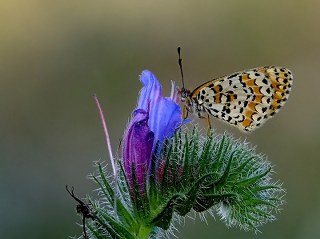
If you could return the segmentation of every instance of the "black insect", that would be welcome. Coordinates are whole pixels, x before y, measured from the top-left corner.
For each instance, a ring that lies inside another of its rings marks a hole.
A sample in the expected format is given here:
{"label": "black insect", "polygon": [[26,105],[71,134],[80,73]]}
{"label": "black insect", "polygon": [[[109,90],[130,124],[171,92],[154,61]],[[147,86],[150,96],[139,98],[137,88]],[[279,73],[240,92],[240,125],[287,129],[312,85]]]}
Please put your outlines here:
{"label": "black insect", "polygon": [[86,234],[85,220],[88,219],[95,220],[95,216],[91,210],[89,204],[84,203],[84,202],[74,195],[74,188],[72,185],[71,190],[71,192],[66,184],[66,189],[70,196],[79,203],[76,207],[76,212],[82,215],[83,236],[85,238],[83,239],[88,239],[87,232]]}

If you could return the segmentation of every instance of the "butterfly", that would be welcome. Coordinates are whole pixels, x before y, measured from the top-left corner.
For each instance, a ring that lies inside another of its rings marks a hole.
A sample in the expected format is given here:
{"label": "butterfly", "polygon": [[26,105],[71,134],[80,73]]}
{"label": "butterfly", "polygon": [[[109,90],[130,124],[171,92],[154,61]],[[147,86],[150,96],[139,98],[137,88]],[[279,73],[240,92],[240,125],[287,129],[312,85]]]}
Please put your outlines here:
{"label": "butterfly", "polygon": [[[293,78],[292,72],[288,69],[284,67],[272,66],[264,66],[238,72],[206,82],[192,91],[187,90],[183,87],[180,91],[181,101],[185,103],[186,119],[188,112],[197,113],[199,117],[203,117],[202,114],[206,113],[237,127],[243,131],[250,131],[254,130],[265,123],[269,119],[273,117],[280,109],[284,105],[288,98],[291,90]],[[183,80],[180,52],[178,47],[179,57],[179,63]]]}

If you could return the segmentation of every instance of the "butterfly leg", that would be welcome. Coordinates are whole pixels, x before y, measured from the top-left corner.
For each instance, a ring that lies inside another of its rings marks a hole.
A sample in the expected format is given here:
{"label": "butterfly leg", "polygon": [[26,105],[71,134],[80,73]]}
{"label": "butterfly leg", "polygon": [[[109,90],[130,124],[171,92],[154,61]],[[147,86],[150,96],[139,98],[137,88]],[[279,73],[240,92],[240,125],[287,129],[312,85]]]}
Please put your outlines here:
{"label": "butterfly leg", "polygon": [[211,121],[210,120],[210,116],[208,113],[206,118],[205,116],[204,118],[203,114],[202,116],[199,110],[197,114],[200,119],[205,119],[206,121],[206,123],[208,127],[207,130],[208,128],[208,134],[209,136],[212,129]]}
{"label": "butterfly leg", "polygon": [[205,119],[205,117],[201,115],[201,112],[200,114],[199,110],[197,114],[200,119]]}
{"label": "butterfly leg", "polygon": [[189,109],[188,111],[187,107],[183,107],[183,113],[182,111],[183,119],[183,120],[187,119],[189,113]]}
{"label": "butterfly leg", "polygon": [[210,132],[212,128],[212,127],[210,119],[210,115],[208,113],[207,118],[208,128]]}
{"label": "butterfly leg", "polygon": [[207,116],[208,131],[207,132],[208,137],[209,136],[211,136],[212,132],[212,127],[209,113]]}

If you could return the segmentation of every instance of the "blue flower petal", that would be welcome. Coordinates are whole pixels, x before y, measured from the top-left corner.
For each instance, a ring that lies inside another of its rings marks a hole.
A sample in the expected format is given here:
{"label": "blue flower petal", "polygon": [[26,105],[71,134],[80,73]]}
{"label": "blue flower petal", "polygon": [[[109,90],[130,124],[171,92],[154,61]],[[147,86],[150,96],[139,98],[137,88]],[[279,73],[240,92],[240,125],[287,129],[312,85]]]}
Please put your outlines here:
{"label": "blue flower petal", "polygon": [[[141,73],[140,80],[144,86],[140,92],[140,96],[138,102],[138,109],[142,109],[149,112],[149,119],[148,124],[152,132],[154,132],[155,140],[162,142],[165,138],[169,138],[173,135],[175,130],[181,125],[182,121],[182,115],[181,110],[177,102],[176,104],[177,98],[174,93],[171,94],[172,98],[162,97],[162,89],[160,84],[156,77],[148,70],[146,70]],[[176,90],[173,87],[173,92]]]}
{"label": "blue flower petal", "polygon": [[146,111],[148,111],[149,104],[160,97],[162,92],[162,88],[159,82],[156,78],[152,73],[152,72],[148,70],[144,70],[140,76],[140,80],[141,82],[144,86],[140,92],[140,95],[137,108],[139,109],[143,109]]}
{"label": "blue flower petal", "polygon": [[179,106],[171,100],[166,98],[160,97],[154,105],[151,105],[150,114],[149,124],[150,128],[155,134],[155,138],[161,142],[166,138],[170,138],[174,133],[177,128],[181,125],[181,111]]}

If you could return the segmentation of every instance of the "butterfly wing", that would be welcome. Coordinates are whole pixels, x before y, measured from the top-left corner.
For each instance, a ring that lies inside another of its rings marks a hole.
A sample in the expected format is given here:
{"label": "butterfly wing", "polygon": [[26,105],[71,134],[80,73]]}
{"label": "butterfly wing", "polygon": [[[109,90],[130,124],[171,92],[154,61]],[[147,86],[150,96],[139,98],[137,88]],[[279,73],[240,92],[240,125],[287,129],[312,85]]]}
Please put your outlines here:
{"label": "butterfly wing", "polygon": [[191,99],[197,106],[197,108],[238,127],[242,130],[249,131],[253,130],[262,125],[265,121],[273,116],[285,103],[288,98],[292,84],[292,73],[288,68],[271,66],[269,67],[260,67],[236,73],[210,81],[200,86],[193,91],[191,95]]}

